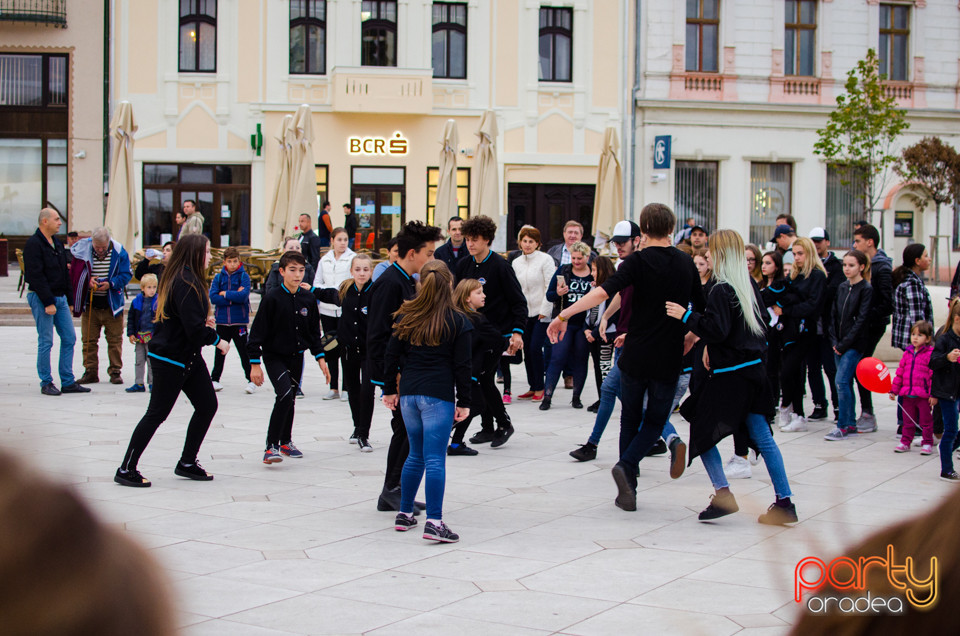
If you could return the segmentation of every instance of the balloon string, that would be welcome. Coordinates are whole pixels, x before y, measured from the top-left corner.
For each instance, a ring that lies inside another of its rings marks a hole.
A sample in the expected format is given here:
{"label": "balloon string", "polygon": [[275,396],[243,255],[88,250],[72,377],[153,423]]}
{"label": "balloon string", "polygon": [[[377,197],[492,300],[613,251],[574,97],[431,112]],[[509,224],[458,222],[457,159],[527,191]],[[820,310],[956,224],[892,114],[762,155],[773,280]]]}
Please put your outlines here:
{"label": "balloon string", "polygon": [[910,421],[918,430],[922,430],[922,427],[907,413],[898,400],[897,402],[897,406],[901,414],[905,417],[910,420]]}

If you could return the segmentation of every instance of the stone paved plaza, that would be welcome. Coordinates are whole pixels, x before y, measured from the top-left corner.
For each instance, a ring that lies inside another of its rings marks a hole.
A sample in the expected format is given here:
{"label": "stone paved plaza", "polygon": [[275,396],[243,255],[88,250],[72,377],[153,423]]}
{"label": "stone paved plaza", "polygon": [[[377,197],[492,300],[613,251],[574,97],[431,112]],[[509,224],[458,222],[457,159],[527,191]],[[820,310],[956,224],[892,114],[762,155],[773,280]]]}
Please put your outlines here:
{"label": "stone paved plaza", "polygon": [[[429,545],[416,533],[396,533],[391,513],[376,512],[390,430],[385,408],[377,406],[372,435],[374,453],[362,454],[346,441],[352,428],[347,403],[321,401],[325,389],[317,366],[308,366],[305,399],[298,401],[294,439],[307,456],[268,467],[260,461],[273,395],[267,388],[246,396],[237,356],[230,354],[217,416],[199,458],[216,480],[199,484],[172,475],[191,407],[182,399],[143,456],[140,469],[155,485],[143,490],[122,488],[111,481],[131,431],[147,404],[146,394],[125,395],[123,387],[97,383],[89,396],[42,397],[35,373],[35,330],[28,327],[1,327],[3,358],[0,445],[18,452],[51,478],[71,485],[107,523],[118,526],[151,552],[173,581],[179,624],[188,635],[348,634],[352,633],[567,634],[783,634],[796,619],[798,606],[792,600],[794,566],[807,555],[829,557],[884,525],[928,509],[949,493],[951,485],[938,480],[938,458],[894,454],[895,410],[884,396],[876,400],[881,431],[837,444],[821,440],[833,423],[819,422],[804,434],[777,434],[801,520],[794,528],[764,527],[755,520],[773,500],[773,490],[761,462],[751,479],[731,482],[742,511],[709,525],[696,521],[712,490],[699,460],[678,481],[669,480],[666,457],[642,461],[637,512],[626,513],[613,506],[615,490],[609,471],[616,459],[618,408],[594,462],[578,464],[566,454],[587,438],[594,416],[568,406],[570,392],[560,389],[553,409],[544,413],[528,402],[509,407],[518,432],[503,449],[480,448],[480,456],[449,458],[444,518],[462,537],[457,545]],[[124,380],[133,383],[133,348],[124,348]],[[520,368],[514,367],[516,393],[526,389]],[[591,377],[583,402],[596,399]],[[732,452],[731,440],[720,444],[725,460]]]}

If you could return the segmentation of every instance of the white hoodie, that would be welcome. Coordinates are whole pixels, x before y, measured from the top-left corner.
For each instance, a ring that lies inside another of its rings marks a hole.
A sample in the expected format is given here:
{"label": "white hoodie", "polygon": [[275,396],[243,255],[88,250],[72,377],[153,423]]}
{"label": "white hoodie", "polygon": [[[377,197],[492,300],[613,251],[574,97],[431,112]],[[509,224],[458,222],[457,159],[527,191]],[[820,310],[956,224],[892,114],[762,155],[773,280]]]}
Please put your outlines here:
{"label": "white hoodie", "polygon": [[546,300],[546,292],[552,277],[557,269],[554,259],[548,254],[538,250],[528,255],[522,254],[513,261],[512,265],[527,302],[528,310],[528,317],[536,317],[541,314],[550,318],[553,308],[553,304]]}
{"label": "white hoodie", "polygon": [[[357,253],[347,248],[339,258],[335,257],[334,249],[330,249],[319,261],[313,284],[315,288],[338,288],[341,283],[350,277],[350,267],[352,260]],[[338,305],[320,302],[319,307],[322,315],[339,317],[342,311]]]}

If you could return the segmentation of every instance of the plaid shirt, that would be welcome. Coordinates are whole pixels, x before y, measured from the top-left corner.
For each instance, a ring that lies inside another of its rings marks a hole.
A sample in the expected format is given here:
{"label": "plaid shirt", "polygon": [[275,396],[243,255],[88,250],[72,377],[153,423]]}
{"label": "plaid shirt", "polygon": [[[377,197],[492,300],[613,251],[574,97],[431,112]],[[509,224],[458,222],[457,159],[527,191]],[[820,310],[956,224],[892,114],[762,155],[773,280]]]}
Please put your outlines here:
{"label": "plaid shirt", "polygon": [[894,293],[893,325],[892,332],[892,345],[905,351],[910,344],[910,334],[912,325],[918,321],[925,320],[933,324],[933,310],[930,295],[919,276],[911,270],[904,281],[897,287]]}

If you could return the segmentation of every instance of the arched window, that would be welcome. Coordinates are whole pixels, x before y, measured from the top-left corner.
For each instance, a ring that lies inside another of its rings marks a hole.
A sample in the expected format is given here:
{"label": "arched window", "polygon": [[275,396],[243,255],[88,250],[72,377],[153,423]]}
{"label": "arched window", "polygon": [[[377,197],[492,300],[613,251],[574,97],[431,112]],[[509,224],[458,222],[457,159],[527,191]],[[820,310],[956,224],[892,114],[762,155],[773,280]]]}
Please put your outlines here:
{"label": "arched window", "polygon": [[362,66],[397,66],[397,0],[363,0],[361,8],[362,27],[361,62]]}
{"label": "arched window", "polygon": [[289,43],[290,49],[289,70],[290,74],[325,74],[326,21],[326,0],[290,0],[290,28]]}
{"label": "arched window", "polygon": [[179,72],[216,72],[216,44],[217,4],[216,0],[180,0],[179,47]]}

